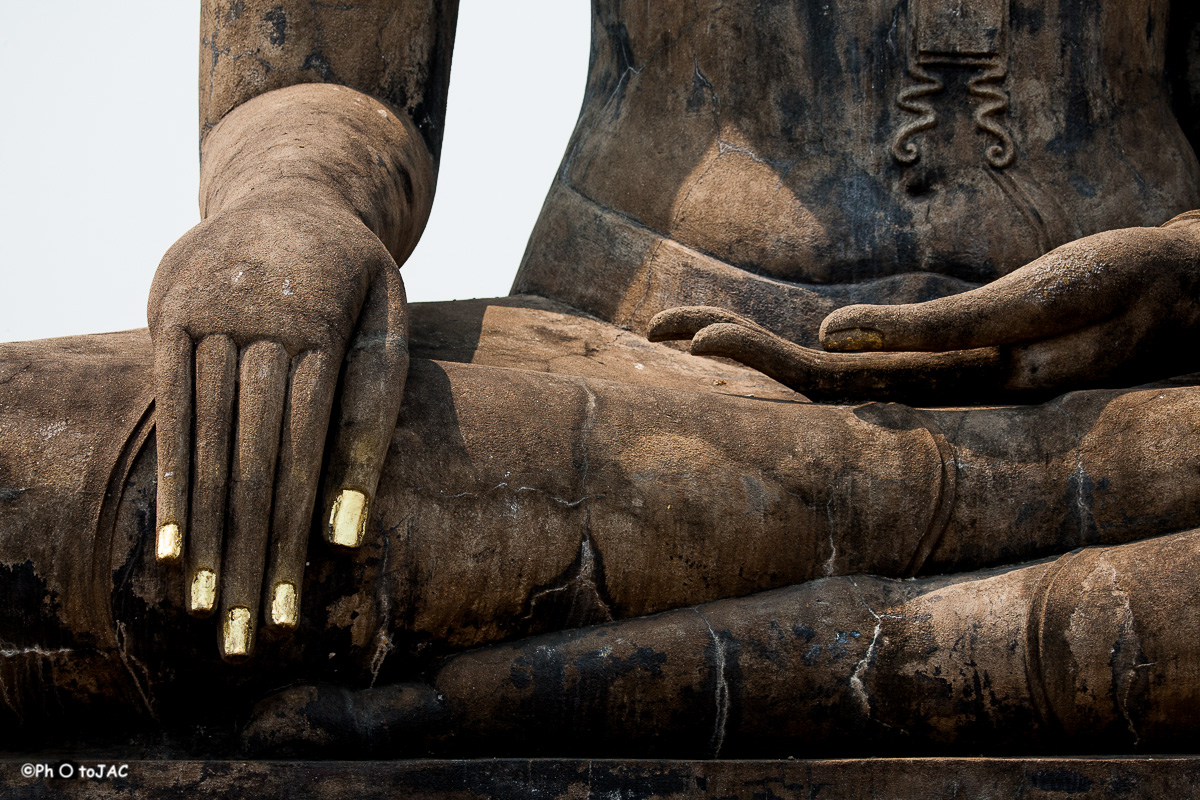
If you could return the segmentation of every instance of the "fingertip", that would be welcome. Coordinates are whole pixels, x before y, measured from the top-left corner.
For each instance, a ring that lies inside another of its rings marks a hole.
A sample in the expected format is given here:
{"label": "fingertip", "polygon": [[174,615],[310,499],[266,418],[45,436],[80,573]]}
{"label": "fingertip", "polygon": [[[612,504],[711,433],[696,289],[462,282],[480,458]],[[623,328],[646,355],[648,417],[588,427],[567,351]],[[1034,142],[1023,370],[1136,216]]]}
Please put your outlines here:
{"label": "fingertip", "polygon": [[675,316],[675,309],[667,309],[654,315],[649,322],[646,337],[650,342],[657,342],[668,341],[681,338],[672,322]]}
{"label": "fingertip", "polygon": [[356,548],[361,545],[365,532],[369,502],[367,495],[359,490],[344,488],[336,496],[331,506],[326,531],[326,538],[329,543],[339,547]]}
{"label": "fingertip", "polygon": [[879,308],[869,305],[857,304],[843,307],[832,312],[821,323],[818,336],[821,345],[826,351],[843,352],[853,352],[883,349],[885,341],[884,330],[879,324]]}
{"label": "fingertip", "polygon": [[651,341],[683,340],[691,338],[704,328],[719,324],[729,324],[754,329],[763,329],[757,323],[735,312],[722,308],[710,306],[682,306],[658,312],[650,321],[646,337]]}
{"label": "fingertip", "polygon": [[182,532],[179,525],[175,523],[167,523],[160,526],[157,531],[155,552],[156,558],[159,562],[170,564],[177,563],[182,555]]}
{"label": "fingertip", "polygon": [[877,351],[883,349],[884,343],[884,337],[882,332],[874,328],[858,327],[852,327],[835,330],[822,329],[820,341],[825,350],[835,352],[850,352]]}
{"label": "fingertip", "polygon": [[289,630],[295,629],[298,624],[298,597],[296,586],[289,582],[280,582],[274,586],[271,598],[269,620],[271,626],[278,629]]}
{"label": "fingertip", "polygon": [[195,570],[190,585],[188,609],[193,616],[204,617],[211,615],[215,607],[216,601],[217,576],[213,570],[205,569]]}
{"label": "fingertip", "polygon": [[244,660],[250,656],[252,649],[252,639],[253,629],[251,612],[248,607],[236,606],[227,610],[222,621],[221,654],[225,660],[236,663]]}
{"label": "fingertip", "polygon": [[754,338],[754,332],[737,324],[727,323],[716,323],[703,328],[696,333],[692,340],[690,351],[693,355],[702,356],[723,356],[734,357],[744,349],[744,341]]}

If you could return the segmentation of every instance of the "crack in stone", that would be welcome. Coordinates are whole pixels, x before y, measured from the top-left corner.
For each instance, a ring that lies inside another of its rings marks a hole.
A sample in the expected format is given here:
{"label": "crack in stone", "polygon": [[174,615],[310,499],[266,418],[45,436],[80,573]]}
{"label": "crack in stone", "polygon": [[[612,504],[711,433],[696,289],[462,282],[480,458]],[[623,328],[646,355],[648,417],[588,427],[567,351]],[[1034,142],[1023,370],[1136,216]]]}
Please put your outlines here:
{"label": "crack in stone", "polygon": [[127,651],[126,638],[126,630],[124,622],[118,622],[116,631],[117,637],[117,648],[119,657],[131,677],[145,707],[153,720],[158,721],[157,715],[142,680],[134,670],[134,664],[142,671],[143,675],[149,674],[145,666]]}
{"label": "crack in stone", "polygon": [[730,694],[726,672],[727,662],[727,654],[726,643],[715,631],[708,620],[698,607],[693,607],[693,611],[702,619],[713,641],[716,663],[717,683],[715,692],[716,714],[711,742],[711,748],[712,757],[719,757],[725,738],[729,712]]}
{"label": "crack in stone", "polygon": [[8,647],[0,648],[0,657],[10,658],[28,655],[34,655],[44,657],[51,657],[59,655],[69,654],[75,651],[70,648],[60,648],[47,650],[36,646],[22,648]]}
{"label": "crack in stone", "polygon": [[581,540],[576,569],[570,570],[571,574],[559,585],[541,590],[531,597],[529,602],[530,612],[527,618],[531,619],[536,616],[538,606],[561,597],[566,603],[551,603],[565,609],[561,624],[569,628],[612,621],[614,616],[611,608],[605,600],[597,582],[597,559],[590,537],[586,536]]}
{"label": "crack in stone", "polygon": [[835,483],[829,498],[825,505],[825,516],[827,522],[830,554],[822,566],[822,575],[829,578],[835,574],[838,551],[836,544],[836,523],[834,507],[843,482],[839,478]]}
{"label": "crack in stone", "polygon": [[1085,486],[1088,476],[1083,464],[1082,441],[1078,425],[1075,419],[1067,410],[1062,407],[1062,397],[1048,405],[1065,418],[1073,437],[1072,448],[1074,452],[1076,465],[1072,475],[1074,498],[1074,503],[1078,517],[1079,545],[1088,544],[1088,523],[1090,520],[1092,529],[1097,527],[1086,499]]}
{"label": "crack in stone", "polygon": [[394,647],[390,633],[391,625],[391,612],[390,593],[383,577],[387,575],[391,545],[390,533],[410,521],[407,517],[391,529],[383,531],[379,539],[382,543],[378,576],[375,582],[375,592],[377,623],[375,638],[375,649],[370,663],[371,679],[369,687],[374,687],[384,662]]}
{"label": "crack in stone", "polygon": [[[1102,556],[1099,560],[1109,570],[1113,596],[1121,603],[1120,613],[1114,621],[1119,625],[1119,638],[1114,644],[1110,654],[1114,685],[1114,701],[1124,720],[1127,728],[1133,737],[1133,743],[1135,747],[1140,743],[1140,735],[1136,728],[1129,705],[1129,696],[1133,688],[1138,669],[1149,665],[1136,663],[1141,647],[1134,626],[1132,607],[1128,593],[1121,588],[1116,567],[1106,558]],[[1128,648],[1128,663],[1118,675],[1118,666],[1115,662],[1118,656],[1118,649],[1123,651]]]}
{"label": "crack in stone", "polygon": [[870,718],[872,714],[871,702],[862,679],[862,675],[869,667],[882,632],[883,623],[881,618],[876,617],[877,620],[872,639],[863,657],[857,664],[849,680],[851,688],[859,702],[866,717]]}
{"label": "crack in stone", "polygon": [[[533,493],[545,495],[549,499],[562,506],[569,508],[574,508],[582,505],[594,498],[586,495],[575,499],[562,498],[542,488],[526,486],[512,487],[506,482],[502,482],[484,491],[488,493],[506,489],[517,494],[526,493]],[[446,494],[446,490],[427,487],[411,487],[412,492],[424,494],[435,494],[441,499],[458,499],[466,497],[477,499],[482,495],[478,492],[465,491],[452,494]]]}
{"label": "crack in stone", "polygon": [[20,709],[15,704],[9,692],[8,686],[8,682],[4,680],[4,673],[0,669],[0,698],[4,703],[14,714],[22,725],[24,724],[24,716]]}
{"label": "crack in stone", "polygon": [[[899,619],[899,615],[891,614],[881,614],[874,611],[862,593],[860,588],[852,577],[847,577],[859,601],[867,612],[876,620],[876,624],[871,641],[864,655],[858,662],[850,677],[849,682],[852,691],[862,707],[864,714],[868,719],[872,719],[872,707],[869,694],[866,689],[862,676],[870,667],[881,636],[885,619]],[[894,727],[881,720],[876,720],[888,728]]]}

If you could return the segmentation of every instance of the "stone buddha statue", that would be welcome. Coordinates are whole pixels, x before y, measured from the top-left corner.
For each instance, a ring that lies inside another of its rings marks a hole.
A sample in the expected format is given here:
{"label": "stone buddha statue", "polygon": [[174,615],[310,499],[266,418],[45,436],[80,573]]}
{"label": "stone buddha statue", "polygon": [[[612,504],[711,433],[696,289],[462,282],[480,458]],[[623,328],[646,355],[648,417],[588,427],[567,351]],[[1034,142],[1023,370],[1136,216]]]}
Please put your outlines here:
{"label": "stone buddha statue", "polygon": [[204,0],[201,81],[202,221],[165,255],[151,292],[146,331],[0,347],[0,639],[0,680],[14,746],[77,741],[150,741],[173,752],[541,754],[746,755],[1166,751],[1189,748],[1200,697],[1192,580],[1200,522],[1199,390],[1180,375],[1194,369],[1200,290],[1200,170],[1192,146],[1196,11],[1161,0],[1096,3],[1032,0],[787,3],[594,2],[593,59],[583,109],[508,299],[408,306],[398,268],[417,243],[434,196],[457,4],[376,0],[350,5]]}

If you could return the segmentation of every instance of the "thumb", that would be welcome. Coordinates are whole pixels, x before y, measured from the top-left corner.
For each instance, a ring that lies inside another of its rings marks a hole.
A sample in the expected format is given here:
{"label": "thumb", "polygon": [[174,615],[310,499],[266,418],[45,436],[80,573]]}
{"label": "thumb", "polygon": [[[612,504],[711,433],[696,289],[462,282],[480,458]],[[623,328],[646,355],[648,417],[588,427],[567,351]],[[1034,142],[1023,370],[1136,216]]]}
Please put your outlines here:
{"label": "thumb", "polygon": [[404,288],[398,269],[392,266],[371,289],[355,336],[346,353],[338,408],[333,419],[332,446],[326,480],[326,510],[329,515],[325,535],[328,542],[345,547],[358,547],[361,543],[372,502],[398,419],[409,362],[407,343],[408,326]]}

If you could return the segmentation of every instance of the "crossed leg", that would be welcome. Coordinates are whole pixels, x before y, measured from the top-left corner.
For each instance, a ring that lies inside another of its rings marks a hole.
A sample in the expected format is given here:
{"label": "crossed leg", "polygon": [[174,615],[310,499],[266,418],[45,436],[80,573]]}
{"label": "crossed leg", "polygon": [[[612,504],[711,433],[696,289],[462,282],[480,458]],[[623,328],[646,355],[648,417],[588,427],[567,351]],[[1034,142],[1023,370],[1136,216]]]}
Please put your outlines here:
{"label": "crossed leg", "polygon": [[[467,648],[633,618],[615,625],[505,647],[559,648],[610,631],[660,630],[668,617],[644,617],[672,609],[669,641],[692,642],[679,672],[664,679],[674,708],[689,698],[709,697],[664,727],[692,730],[701,704],[729,724],[730,678],[713,677],[714,695],[687,681],[700,657],[730,666],[728,642],[752,640],[733,623],[813,631],[802,654],[766,647],[765,661],[738,667],[750,681],[739,697],[774,698],[795,678],[788,662],[816,650],[855,668],[831,680],[850,693],[830,703],[861,702],[869,667],[891,641],[877,600],[853,606],[825,628],[790,613],[798,598],[829,604],[823,593],[871,584],[885,595],[913,585],[866,579],[804,584],[821,576],[934,574],[1016,562],[1085,545],[1124,542],[1200,523],[1195,389],[1078,393],[1039,407],[931,412],[890,405],[830,407],[697,394],[574,377],[426,361],[415,361],[402,420],[393,439],[369,545],[346,561],[314,554],[297,635],[267,643],[250,665],[230,666],[216,660],[212,623],[185,616],[177,582],[152,557],[153,450],[139,339],[131,333],[122,340],[86,337],[69,345],[5,346],[3,392],[4,507],[0,507],[0,555],[5,575],[5,701],[17,732],[48,718],[76,720],[100,708],[129,707],[146,726],[231,725],[263,693],[288,682],[383,686],[425,677],[457,703],[453,667],[492,657],[500,675],[516,675],[504,649],[463,655],[439,672],[435,659]],[[448,715],[461,740],[517,725],[525,710],[497,687],[483,697],[511,703],[477,719],[433,703],[429,714]],[[603,692],[604,731],[626,743],[639,716],[636,689]],[[711,750],[773,737],[796,711],[762,716],[757,734],[709,735]],[[547,713],[567,700],[538,689],[530,702]],[[76,400],[95,385],[107,386],[106,406]],[[835,697],[836,691],[799,687],[789,697]],[[646,671],[636,663],[623,674],[631,681]],[[963,625],[988,619],[971,611]]]}

